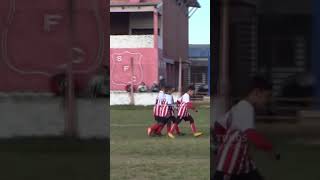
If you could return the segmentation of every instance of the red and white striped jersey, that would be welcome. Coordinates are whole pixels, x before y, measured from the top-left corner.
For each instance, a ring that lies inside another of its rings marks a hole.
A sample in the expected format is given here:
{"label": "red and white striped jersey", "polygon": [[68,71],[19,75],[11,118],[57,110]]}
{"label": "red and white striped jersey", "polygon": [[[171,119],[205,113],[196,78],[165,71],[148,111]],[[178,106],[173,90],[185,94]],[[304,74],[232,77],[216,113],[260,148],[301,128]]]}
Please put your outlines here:
{"label": "red and white striped jersey", "polygon": [[172,103],[169,107],[169,117],[174,116],[175,116],[174,105],[174,99],[172,95],[170,95]]}
{"label": "red and white striped jersey", "polygon": [[173,105],[172,96],[168,94],[165,94],[164,97],[161,102],[161,110],[160,117],[169,117],[171,112],[170,113],[170,109],[171,109]]}
{"label": "red and white striped jersey", "polygon": [[233,131],[228,131],[224,139],[224,143],[222,143],[219,147],[217,156],[216,161],[216,170],[219,171],[223,172],[227,174],[237,174],[248,173],[256,168],[253,161],[250,156],[248,152],[248,147],[249,149],[247,138],[244,133],[239,130],[231,130]]}
{"label": "red and white striped jersey", "polygon": [[156,99],[156,100],[153,110],[153,115],[156,116],[160,116],[161,110],[161,101],[163,100],[164,96],[165,95],[163,91],[160,91]]}
{"label": "red and white striped jersey", "polygon": [[188,112],[190,101],[190,95],[187,93],[184,94],[184,95],[177,100],[178,108],[178,116],[181,117],[185,117],[190,116],[190,113]]}
{"label": "red and white striped jersey", "polygon": [[249,102],[245,101],[241,101],[236,105],[226,114],[226,118],[218,123],[227,128],[226,134],[223,138],[222,142],[219,146],[215,164],[216,164],[216,170],[223,172],[227,174],[236,174],[247,173],[256,168],[253,161],[250,156],[248,152],[248,139],[245,132],[249,129],[254,129],[254,108]]}

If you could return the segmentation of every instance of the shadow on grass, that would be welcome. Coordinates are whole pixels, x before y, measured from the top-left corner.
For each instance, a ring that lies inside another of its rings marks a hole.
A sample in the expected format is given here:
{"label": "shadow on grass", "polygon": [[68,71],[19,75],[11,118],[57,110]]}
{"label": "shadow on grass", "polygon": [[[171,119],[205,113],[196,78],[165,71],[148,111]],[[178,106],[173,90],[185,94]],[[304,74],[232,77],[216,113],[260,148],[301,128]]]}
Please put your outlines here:
{"label": "shadow on grass", "polygon": [[109,142],[110,142],[108,138],[95,138],[89,139],[71,138],[60,136],[54,136],[40,137],[34,136],[36,137],[24,137],[4,138],[0,139],[0,152],[8,151],[11,152],[60,152],[58,151],[65,152],[104,152],[109,151],[109,146],[110,148]]}

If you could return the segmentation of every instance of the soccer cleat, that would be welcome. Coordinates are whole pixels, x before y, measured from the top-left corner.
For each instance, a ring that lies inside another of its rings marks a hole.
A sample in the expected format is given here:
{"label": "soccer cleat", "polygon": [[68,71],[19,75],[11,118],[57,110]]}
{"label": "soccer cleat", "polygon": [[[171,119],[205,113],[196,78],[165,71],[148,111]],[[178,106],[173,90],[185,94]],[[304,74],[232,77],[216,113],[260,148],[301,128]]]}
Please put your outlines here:
{"label": "soccer cleat", "polygon": [[150,136],[151,136],[152,129],[150,128],[148,128],[147,131],[147,135]]}
{"label": "soccer cleat", "polygon": [[172,139],[174,139],[176,137],[171,133],[169,131],[168,136]]}
{"label": "soccer cleat", "polygon": [[193,137],[198,137],[202,135],[204,133],[200,132],[197,132],[193,134],[195,136]]}

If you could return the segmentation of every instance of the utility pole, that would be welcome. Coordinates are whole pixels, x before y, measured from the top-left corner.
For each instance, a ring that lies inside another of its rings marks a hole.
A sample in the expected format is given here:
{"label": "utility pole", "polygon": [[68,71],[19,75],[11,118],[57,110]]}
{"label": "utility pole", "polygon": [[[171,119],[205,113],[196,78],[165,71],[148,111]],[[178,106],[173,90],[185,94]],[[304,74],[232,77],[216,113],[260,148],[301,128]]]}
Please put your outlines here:
{"label": "utility pole", "polygon": [[221,32],[220,38],[221,36],[220,50],[221,54],[219,59],[221,60],[220,67],[220,76],[219,81],[218,96],[222,97],[224,111],[225,109],[229,107],[230,103],[230,92],[229,85],[230,81],[229,72],[229,24],[229,3],[228,5],[229,0],[223,0],[222,3],[222,10],[221,23],[222,23],[220,32]]}
{"label": "utility pole", "polygon": [[69,22],[69,32],[68,37],[69,37],[68,41],[69,45],[68,48],[69,52],[67,60],[67,67],[66,72],[67,82],[66,99],[65,97],[66,102],[65,121],[65,135],[69,137],[76,137],[77,135],[76,121],[75,114],[75,99],[74,90],[73,69],[73,61],[72,48],[74,41],[74,0],[67,0],[69,1],[68,6],[69,4]]}

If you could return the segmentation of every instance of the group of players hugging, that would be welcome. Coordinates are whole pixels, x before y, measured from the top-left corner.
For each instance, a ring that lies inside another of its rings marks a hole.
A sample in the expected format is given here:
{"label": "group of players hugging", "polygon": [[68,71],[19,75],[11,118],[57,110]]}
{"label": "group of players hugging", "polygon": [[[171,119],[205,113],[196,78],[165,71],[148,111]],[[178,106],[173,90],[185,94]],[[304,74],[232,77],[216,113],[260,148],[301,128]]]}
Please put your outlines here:
{"label": "group of players hugging", "polygon": [[190,127],[192,131],[194,137],[202,136],[203,132],[198,132],[196,128],[194,119],[189,112],[189,110],[194,110],[192,111],[198,112],[198,111],[190,100],[190,96],[193,96],[195,90],[194,86],[189,86],[187,91],[184,95],[177,99],[176,104],[172,94],[175,89],[171,87],[167,86],[161,88],[157,97],[153,110],[153,115],[156,123],[150,126],[147,130],[148,136],[162,136],[162,131],[165,126],[167,127],[167,134],[170,138],[174,139],[176,135],[181,136],[186,135],[180,131],[179,126],[180,122],[183,120],[190,123]]}

